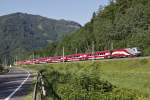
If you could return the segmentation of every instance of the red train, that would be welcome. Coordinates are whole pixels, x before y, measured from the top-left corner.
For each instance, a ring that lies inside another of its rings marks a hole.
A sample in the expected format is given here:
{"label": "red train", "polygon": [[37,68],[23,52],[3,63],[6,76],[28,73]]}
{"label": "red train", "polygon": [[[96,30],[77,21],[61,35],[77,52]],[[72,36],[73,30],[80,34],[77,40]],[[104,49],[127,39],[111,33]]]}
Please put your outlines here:
{"label": "red train", "polygon": [[125,48],[121,49],[109,50],[104,51],[90,52],[86,53],[74,54],[65,56],[61,56],[47,57],[33,59],[21,61],[17,61],[16,63],[17,65],[24,64],[35,64],[50,63],[66,62],[78,61],[89,60],[101,59],[118,58],[131,57],[135,57],[140,56],[142,52],[141,51],[138,47],[135,47],[131,48]]}

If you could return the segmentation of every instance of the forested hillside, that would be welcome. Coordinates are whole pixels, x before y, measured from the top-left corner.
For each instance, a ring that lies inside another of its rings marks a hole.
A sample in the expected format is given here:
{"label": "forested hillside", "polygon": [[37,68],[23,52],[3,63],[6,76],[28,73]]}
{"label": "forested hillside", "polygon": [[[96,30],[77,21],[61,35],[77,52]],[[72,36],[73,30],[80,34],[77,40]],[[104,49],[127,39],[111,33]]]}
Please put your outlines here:
{"label": "forested hillside", "polygon": [[60,20],[56,20],[36,15],[27,14],[23,13],[15,13],[13,14],[6,15],[4,16],[0,16],[0,59],[2,59],[2,62],[7,62],[13,60],[13,58],[20,59],[20,57],[24,57],[25,56],[27,52],[32,52],[33,50],[37,50],[45,48],[50,43],[52,43],[62,39],[65,35],[69,34],[74,31],[80,28],[81,26],[81,25],[77,23],[72,21]]}
{"label": "forested hillside", "polygon": [[104,7],[100,7],[99,9],[100,10],[95,13],[93,13],[93,17],[89,23],[88,23],[83,27],[79,30],[75,32],[71,35],[66,37],[60,42],[56,48],[56,50],[55,55],[59,55],[62,54],[62,49],[64,46],[65,50],[65,54],[69,54],[77,52],[79,53],[82,52],[87,52],[92,50],[92,45],[94,45],[94,49],[98,51],[102,50],[111,49],[121,48],[134,47],[140,47],[143,51],[145,56],[146,55],[150,55],[150,0],[116,0],[115,2],[111,1],[110,4]]}

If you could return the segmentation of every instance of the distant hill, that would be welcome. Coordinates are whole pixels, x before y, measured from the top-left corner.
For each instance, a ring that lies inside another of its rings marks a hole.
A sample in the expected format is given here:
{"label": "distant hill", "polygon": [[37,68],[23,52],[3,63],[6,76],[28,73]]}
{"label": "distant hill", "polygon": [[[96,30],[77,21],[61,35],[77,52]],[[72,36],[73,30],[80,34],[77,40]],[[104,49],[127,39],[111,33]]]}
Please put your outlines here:
{"label": "distant hill", "polygon": [[83,27],[69,36],[65,37],[62,42],[60,42],[56,48],[56,50],[55,54],[60,55],[62,55],[62,51],[59,50],[63,47],[65,48],[65,54],[70,54],[74,53],[78,50],[78,53],[83,52],[91,52],[92,50],[92,45],[94,45],[94,49],[95,51],[108,50],[120,48],[135,47],[139,47],[143,50],[143,54],[146,55],[150,55],[150,0],[109,0],[112,1],[116,1],[114,2],[110,2],[109,5],[108,5],[104,7],[100,7],[99,9],[100,10],[95,13],[93,13],[93,17],[89,23],[88,23]]}
{"label": "distant hill", "polygon": [[15,13],[7,15],[3,16],[0,16],[0,55],[1,59],[11,59],[12,57],[21,55],[26,52],[30,52],[34,50],[38,50],[47,46],[47,44],[55,42],[62,39],[65,35],[69,34],[77,30],[81,27],[81,25],[75,22],[71,21],[61,20],[57,20],[44,17],[38,15],[34,15],[23,13]]}

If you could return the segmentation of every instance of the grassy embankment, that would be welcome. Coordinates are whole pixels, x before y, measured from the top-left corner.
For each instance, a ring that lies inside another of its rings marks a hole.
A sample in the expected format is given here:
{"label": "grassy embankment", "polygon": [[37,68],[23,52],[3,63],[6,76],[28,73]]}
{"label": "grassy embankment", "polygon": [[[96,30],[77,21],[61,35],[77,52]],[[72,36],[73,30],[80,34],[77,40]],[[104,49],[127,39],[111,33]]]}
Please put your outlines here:
{"label": "grassy embankment", "polygon": [[[95,99],[92,97],[97,96],[97,97],[94,98],[100,98],[97,93],[101,92],[103,99],[100,100],[105,100],[106,98],[109,100],[113,100],[115,99],[113,98],[118,98],[114,100],[150,100],[150,58],[147,58],[143,59],[113,60],[107,61],[99,60],[92,62],[93,61],[82,62],[53,64],[36,65],[28,66],[26,67],[38,70],[44,70],[44,73],[45,77],[51,85],[47,87],[48,89],[49,90],[53,88],[53,91],[50,91],[49,98],[51,100],[51,98],[59,96],[60,97],[64,99],[62,100],[69,100],[69,97],[74,98],[72,97],[76,98],[76,96],[81,97],[82,99],[92,100],[97,100],[99,99]],[[108,90],[106,93],[99,91],[101,89],[105,90],[104,89]],[[97,78],[101,80],[108,80],[106,81],[97,81],[96,77]],[[83,86],[79,86],[81,85],[81,81],[86,84],[84,84]],[[88,89],[84,88],[87,84]],[[75,94],[71,92],[76,91]],[[96,87],[95,89],[95,85],[99,85]],[[80,89],[84,89],[81,92]],[[83,98],[81,95],[84,94]],[[88,95],[88,99],[84,97],[87,97]],[[55,95],[51,94],[54,93]],[[54,83],[56,84],[51,84]],[[74,84],[76,85],[71,85]]]}

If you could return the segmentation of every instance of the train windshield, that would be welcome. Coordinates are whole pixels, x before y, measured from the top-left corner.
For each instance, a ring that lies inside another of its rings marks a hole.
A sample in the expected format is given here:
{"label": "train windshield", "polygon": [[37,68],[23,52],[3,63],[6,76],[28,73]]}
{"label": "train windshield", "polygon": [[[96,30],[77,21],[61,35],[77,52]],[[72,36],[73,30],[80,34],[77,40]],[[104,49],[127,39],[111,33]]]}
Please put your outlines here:
{"label": "train windshield", "polygon": [[133,51],[140,52],[141,50],[141,49],[137,47],[135,47],[131,49],[135,50]]}
{"label": "train windshield", "polygon": [[139,48],[137,48],[137,51],[141,51],[141,49]]}

